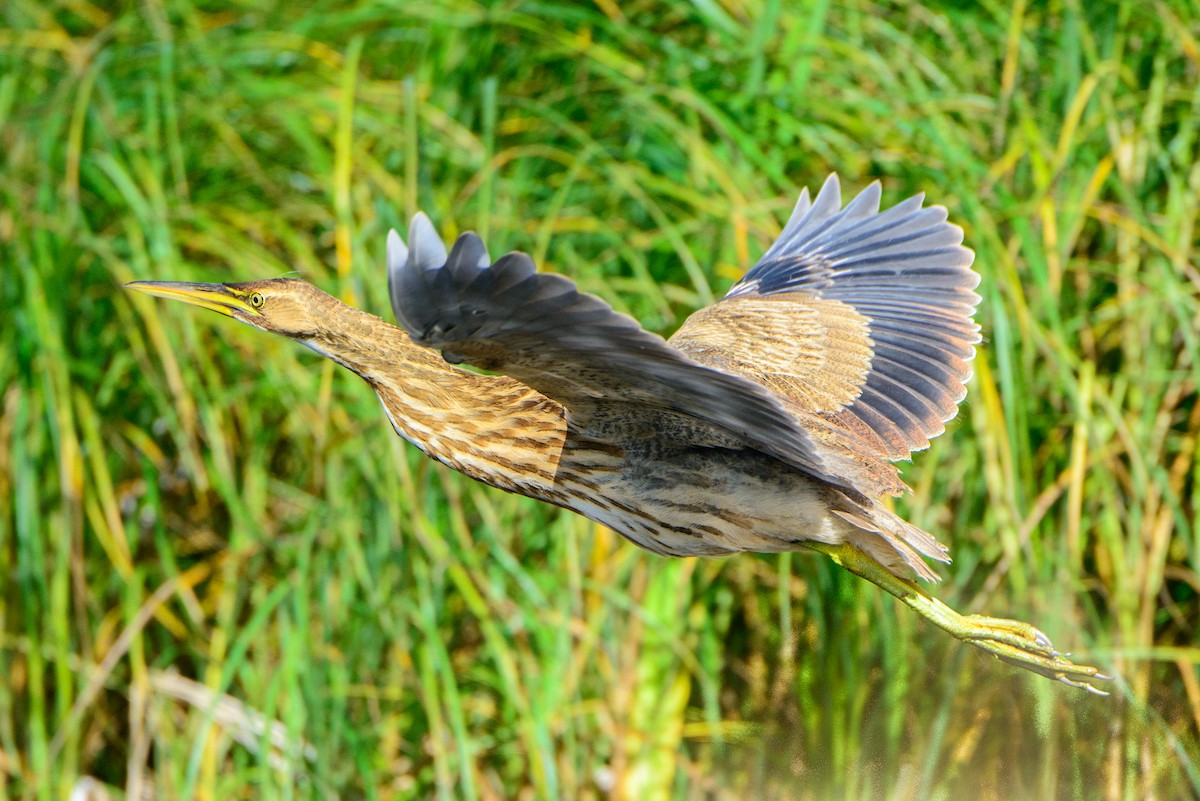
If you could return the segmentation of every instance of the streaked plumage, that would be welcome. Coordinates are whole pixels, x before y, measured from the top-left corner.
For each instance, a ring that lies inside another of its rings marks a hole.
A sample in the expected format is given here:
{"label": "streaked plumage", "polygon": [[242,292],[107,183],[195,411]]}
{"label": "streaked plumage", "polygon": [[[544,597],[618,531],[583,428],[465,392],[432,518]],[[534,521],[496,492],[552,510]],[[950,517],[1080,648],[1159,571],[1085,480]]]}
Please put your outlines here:
{"label": "streaked plumage", "polygon": [[[654,440],[681,450],[673,458],[707,459],[712,465],[692,465],[691,472],[743,476],[719,508],[751,516],[785,488],[748,483],[763,453],[792,468],[778,519],[756,520],[753,536],[646,534],[608,516],[601,520],[650,550],[679,555],[747,550],[788,551],[801,539],[854,543],[898,574],[937,579],[921,556],[944,560],[946,551],[933,537],[906,523],[878,502],[905,489],[889,459],[902,458],[944,429],[962,397],[979,328],[972,322],[979,276],[969,268],[974,254],[961,246],[962,229],[947,223],[945,209],[922,209],[919,197],[880,214],[877,183],[842,210],[838,181],[832,176],[811,205],[805,192],[778,241],[721,302],[692,316],[668,342],[558,275],[538,273],[529,256],[512,252],[491,264],[485,246],[473,232],[461,235],[448,253],[424,215],[413,221],[408,251],[395,233],[389,239],[390,294],[396,317],[417,343],[440,350],[445,358],[506,374],[565,406],[574,431],[586,436],[604,426],[608,440],[638,455],[643,420],[652,410],[662,426],[678,420],[679,436]],[[701,524],[685,507],[652,512],[660,528],[696,531]],[[646,489],[618,476],[604,492],[646,510]],[[652,453],[643,457],[657,470],[670,467],[663,453]]]}
{"label": "streaked plumage", "polygon": [[[948,562],[944,545],[889,511],[881,501],[906,489],[892,462],[928,445],[958,410],[980,333],[973,317],[979,279],[959,229],[941,207],[924,208],[918,196],[880,213],[880,187],[874,184],[843,208],[835,175],[811,202],[805,190],[778,240],[721,301],[692,315],[666,342],[559,275],[539,273],[527,254],[512,252],[493,262],[478,235],[463,233],[448,251],[426,216],[416,215],[406,245],[394,230],[388,238],[389,295],[402,331],[294,279],[215,285],[138,282],[135,288],[201,305],[303,343],[361,375],[376,390],[396,431],[434,458],[483,482],[580,512],[658,554],[685,555],[816,549],[887,590],[949,632],[1022,667],[1081,687],[1102,676],[1055,653],[1044,635],[1024,623],[956,615],[910,580],[938,578],[924,558]],[[480,375],[453,366],[463,362],[503,375]]]}

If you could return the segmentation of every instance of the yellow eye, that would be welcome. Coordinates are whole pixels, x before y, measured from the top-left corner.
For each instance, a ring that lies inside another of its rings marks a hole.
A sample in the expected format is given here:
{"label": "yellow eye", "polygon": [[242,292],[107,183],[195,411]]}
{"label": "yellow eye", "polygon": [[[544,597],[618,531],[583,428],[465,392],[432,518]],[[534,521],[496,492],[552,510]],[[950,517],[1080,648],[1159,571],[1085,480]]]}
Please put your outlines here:
{"label": "yellow eye", "polygon": [[250,295],[249,302],[253,308],[258,309],[262,307],[265,301],[263,295],[257,292],[255,292]]}

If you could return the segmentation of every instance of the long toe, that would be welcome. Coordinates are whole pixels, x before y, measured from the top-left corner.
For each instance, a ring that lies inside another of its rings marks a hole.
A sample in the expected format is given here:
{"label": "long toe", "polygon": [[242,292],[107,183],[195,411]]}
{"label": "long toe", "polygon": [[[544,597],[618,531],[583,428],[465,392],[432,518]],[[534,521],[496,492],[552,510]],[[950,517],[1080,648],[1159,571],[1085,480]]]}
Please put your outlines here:
{"label": "long toe", "polygon": [[1099,695],[1109,694],[1092,683],[1112,680],[1095,667],[1077,664],[1067,656],[1057,651],[1047,636],[1033,626],[1019,621],[979,616],[967,616],[962,619],[966,625],[964,640],[991,653],[1008,664],[1034,672],[1063,683]]}

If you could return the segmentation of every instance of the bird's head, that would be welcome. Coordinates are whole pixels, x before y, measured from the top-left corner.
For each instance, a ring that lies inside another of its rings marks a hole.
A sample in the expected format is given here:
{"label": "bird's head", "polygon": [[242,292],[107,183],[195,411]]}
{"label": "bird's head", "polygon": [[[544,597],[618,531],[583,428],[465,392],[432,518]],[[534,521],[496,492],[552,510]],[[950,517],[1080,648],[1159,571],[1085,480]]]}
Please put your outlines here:
{"label": "bird's head", "polygon": [[281,278],[239,283],[208,283],[141,281],[126,284],[127,288],[209,309],[265,331],[282,335],[295,340],[306,341],[316,338],[325,330],[331,305],[337,305],[336,300],[301,279]]}

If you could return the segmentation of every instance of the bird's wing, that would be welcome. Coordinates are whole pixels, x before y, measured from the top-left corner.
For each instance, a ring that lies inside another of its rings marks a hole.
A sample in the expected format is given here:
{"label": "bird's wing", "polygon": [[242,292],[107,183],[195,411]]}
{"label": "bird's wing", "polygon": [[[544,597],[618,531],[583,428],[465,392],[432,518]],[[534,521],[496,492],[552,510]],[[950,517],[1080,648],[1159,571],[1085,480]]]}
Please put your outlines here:
{"label": "bird's wing", "polygon": [[564,405],[573,416],[586,417],[599,404],[624,403],[676,413],[709,424],[810,474],[855,492],[840,454],[825,454],[771,391],[743,377],[699,364],[596,297],[578,292],[573,282],[562,276],[537,272],[529,255],[512,252],[491,263],[482,241],[473,232],[461,235],[448,253],[427,218],[421,213],[413,221],[407,248],[394,231],[389,235],[389,291],[397,320],[417,343],[440,350],[446,360],[504,373]]}
{"label": "bird's wing", "polygon": [[786,405],[822,445],[859,454],[885,490],[892,480],[878,461],[904,459],[942,432],[963,398],[980,330],[972,319],[979,297],[974,291],[980,276],[972,270],[973,252],[962,246],[962,229],[946,222],[947,211],[941,206],[922,208],[923,196],[915,196],[881,213],[879,184],[873,184],[842,209],[837,175],[832,175],[811,204],[806,189],[778,240],[721,301],[690,316],[669,343],[699,362],[762,384],[786,399]]}

